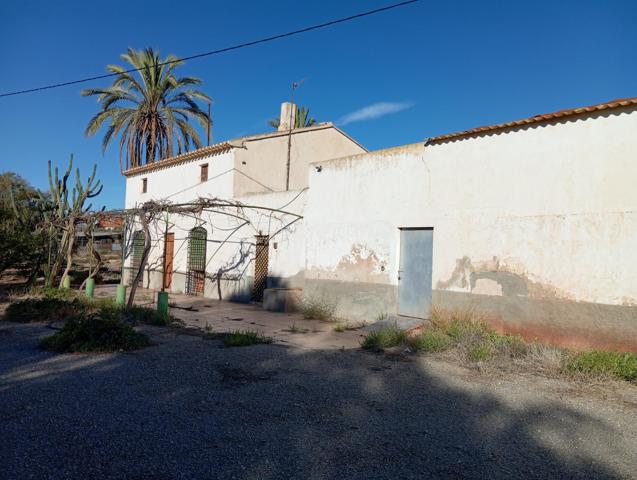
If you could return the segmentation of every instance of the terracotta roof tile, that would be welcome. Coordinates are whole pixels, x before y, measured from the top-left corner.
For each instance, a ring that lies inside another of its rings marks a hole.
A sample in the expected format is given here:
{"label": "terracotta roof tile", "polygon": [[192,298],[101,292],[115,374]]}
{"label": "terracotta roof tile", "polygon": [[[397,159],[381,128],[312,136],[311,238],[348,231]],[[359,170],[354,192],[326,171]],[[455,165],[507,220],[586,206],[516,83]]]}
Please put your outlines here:
{"label": "terracotta roof tile", "polygon": [[235,147],[228,142],[222,142],[191,151],[162,160],[132,168],[129,169],[123,172],[123,176],[130,176],[146,172],[168,167],[206,156],[224,152]]}
{"label": "terracotta roof tile", "polygon": [[553,120],[560,118],[573,116],[591,112],[618,108],[637,105],[637,97],[618,99],[607,102],[594,105],[571,109],[567,109],[545,114],[541,114],[523,119],[500,124],[479,127],[464,131],[447,134],[429,138],[427,143],[434,143],[444,141],[453,140],[469,136],[481,134],[525,125]]}

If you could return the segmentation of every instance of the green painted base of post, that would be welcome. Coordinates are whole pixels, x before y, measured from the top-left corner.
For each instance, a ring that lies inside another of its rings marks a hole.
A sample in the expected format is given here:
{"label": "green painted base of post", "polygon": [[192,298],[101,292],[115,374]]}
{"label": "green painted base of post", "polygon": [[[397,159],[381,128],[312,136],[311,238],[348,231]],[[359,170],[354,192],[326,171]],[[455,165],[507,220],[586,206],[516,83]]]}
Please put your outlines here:
{"label": "green painted base of post", "polygon": [[168,307],[169,309],[168,300],[168,292],[158,292],[157,303],[157,311],[164,316],[168,316]]}
{"label": "green painted base of post", "polygon": [[121,284],[117,286],[116,297],[116,304],[119,305],[124,305],[126,302],[126,294],[127,286],[125,285],[121,285]]}
{"label": "green painted base of post", "polygon": [[95,279],[93,278],[88,278],[86,282],[85,289],[86,296],[89,298],[93,298],[94,297]]}
{"label": "green painted base of post", "polygon": [[68,275],[64,277],[63,282],[63,288],[66,289],[70,289],[71,285],[71,279]]}

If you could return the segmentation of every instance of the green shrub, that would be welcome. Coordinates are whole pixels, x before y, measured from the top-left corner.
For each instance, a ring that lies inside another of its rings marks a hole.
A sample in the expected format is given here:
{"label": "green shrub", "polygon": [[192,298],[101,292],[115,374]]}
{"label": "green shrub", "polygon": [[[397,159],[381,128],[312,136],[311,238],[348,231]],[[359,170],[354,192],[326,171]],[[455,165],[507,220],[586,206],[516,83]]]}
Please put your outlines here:
{"label": "green shrub", "polygon": [[520,335],[511,335],[509,334],[501,335],[495,332],[491,332],[490,339],[494,346],[496,351],[501,355],[512,358],[523,358],[529,353],[530,347]]}
{"label": "green shrub", "polygon": [[334,331],[340,333],[344,332],[347,328],[347,324],[343,322],[339,322],[335,324],[333,328]]}
{"label": "green shrub", "polygon": [[401,329],[394,323],[368,334],[362,342],[362,347],[366,349],[377,350],[381,350],[399,345],[405,342],[407,337],[405,331]]}
{"label": "green shrub", "polygon": [[304,318],[307,319],[313,319],[325,321],[331,321],[335,320],[336,304],[324,298],[305,297],[300,300],[299,306]]}
{"label": "green shrub", "polygon": [[159,326],[165,326],[170,324],[173,320],[170,315],[166,315],[153,308],[138,306],[134,306],[130,307],[120,307],[125,318],[135,323],[141,323]]}
{"label": "green shrub", "polygon": [[258,332],[253,330],[237,330],[232,332],[226,333],[221,335],[223,342],[226,346],[248,346],[258,344],[267,344],[272,343],[272,338],[264,336]]}
{"label": "green shrub", "polygon": [[418,352],[427,352],[425,353],[442,352],[452,347],[452,341],[451,337],[439,329],[432,328],[430,329],[426,329],[420,333],[408,339],[409,346],[414,350]]}
{"label": "green shrub", "polygon": [[474,362],[486,361],[487,360],[494,356],[494,350],[492,344],[486,342],[480,343],[472,344],[467,348],[466,352],[466,356],[469,361]]}
{"label": "green shrub", "polygon": [[453,319],[446,327],[445,332],[452,338],[459,343],[466,342],[473,342],[476,340],[481,340],[486,338],[492,333],[485,324],[480,321],[475,321],[463,319]]}
{"label": "green shrub", "polygon": [[576,372],[602,376],[608,376],[632,382],[637,384],[637,355],[631,353],[594,350],[592,351],[578,353],[572,356],[567,363],[567,371]]}
{"label": "green shrub", "polygon": [[69,317],[84,313],[89,310],[89,306],[84,302],[78,299],[74,299],[70,301],[51,298],[28,298],[26,299],[17,301],[10,304],[5,311],[4,319],[7,321],[24,323],[35,322],[54,322],[64,320]]}
{"label": "green shrub", "polygon": [[38,296],[49,299],[64,300],[72,300],[78,297],[79,293],[77,290],[61,288],[47,287],[35,287],[37,288],[32,288],[29,292],[31,295]]}
{"label": "green shrub", "polygon": [[112,316],[112,311],[105,315],[94,313],[87,316],[70,317],[61,330],[52,335],[41,340],[40,344],[42,348],[62,353],[80,352],[84,353],[93,352],[103,352],[126,351],[138,349],[150,344],[150,340],[145,334],[135,331],[133,327],[123,322],[116,316]]}
{"label": "green shrub", "polygon": [[116,305],[113,299],[109,298],[90,299],[80,297],[69,299],[62,294],[58,299],[55,293],[47,293],[62,291],[57,289],[45,289],[43,298],[29,298],[11,303],[6,310],[4,319],[8,321],[25,323],[32,322],[50,322],[61,321],[70,317],[99,311],[103,316],[116,317],[134,323],[141,323],[162,326],[170,324],[174,319],[168,315],[163,315],[155,309],[141,306],[126,307]]}

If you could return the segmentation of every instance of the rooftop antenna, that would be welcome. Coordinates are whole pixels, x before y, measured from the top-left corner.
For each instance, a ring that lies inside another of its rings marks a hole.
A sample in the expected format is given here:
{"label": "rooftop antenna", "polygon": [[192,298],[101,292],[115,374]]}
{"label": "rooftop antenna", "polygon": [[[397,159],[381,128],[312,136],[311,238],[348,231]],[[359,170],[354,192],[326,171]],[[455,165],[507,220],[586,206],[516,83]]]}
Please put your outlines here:
{"label": "rooftop antenna", "polygon": [[[294,128],[295,118],[293,118],[294,113],[294,109],[292,106],[290,110],[289,126],[288,137],[286,175],[286,191],[290,190],[289,189],[290,173],[291,155],[291,147],[292,131]],[[301,86],[307,79],[307,76],[298,82],[293,82],[292,85],[290,100],[290,104],[294,105],[294,96],[295,90]]]}
{"label": "rooftop antenna", "polygon": [[211,130],[212,126],[211,105],[212,101],[208,101],[208,112],[207,133],[207,145],[210,146],[212,138]]}

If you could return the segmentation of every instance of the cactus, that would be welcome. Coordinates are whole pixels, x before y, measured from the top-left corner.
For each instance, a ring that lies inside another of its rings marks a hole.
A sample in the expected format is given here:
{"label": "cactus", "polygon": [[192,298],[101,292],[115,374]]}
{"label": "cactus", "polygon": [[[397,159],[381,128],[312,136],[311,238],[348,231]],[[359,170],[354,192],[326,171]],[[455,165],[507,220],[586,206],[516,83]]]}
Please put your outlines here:
{"label": "cactus", "polygon": [[72,199],[69,203],[69,193],[68,180],[71,174],[73,165],[73,155],[71,155],[67,169],[61,179],[57,167],[52,171],[51,161],[48,162],[49,195],[52,206],[50,211],[45,212],[45,217],[49,226],[49,242],[50,250],[48,270],[45,275],[47,285],[51,286],[61,267],[66,262],[65,269],[60,280],[60,286],[64,284],[64,279],[68,276],[72,263],[73,250],[75,239],[75,225],[80,218],[91,209],[92,204],[85,205],[86,201],[100,194],[103,187],[100,181],[95,179],[97,166],[95,165],[85,184],[82,183],[79,168],[75,173],[75,184],[70,193]]}

